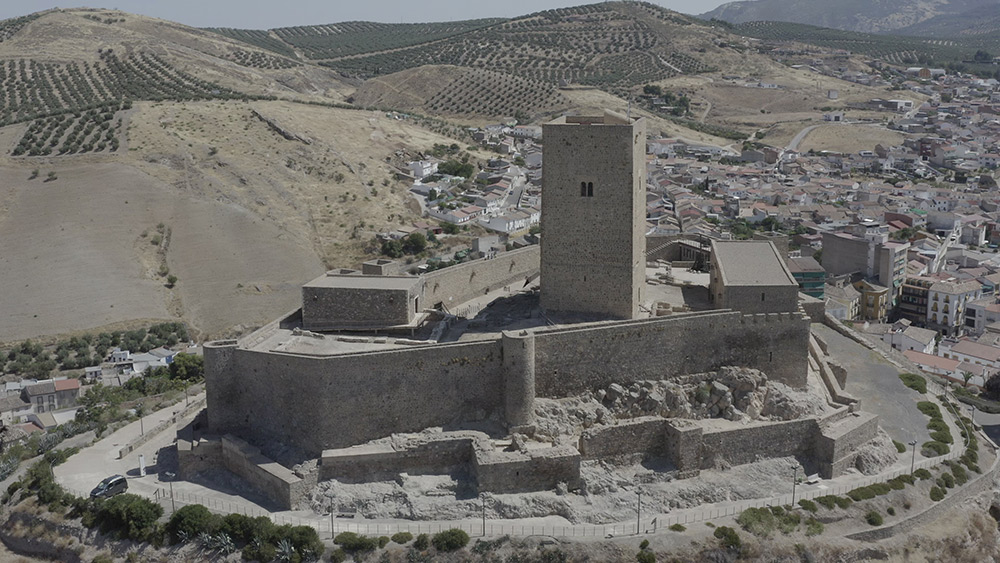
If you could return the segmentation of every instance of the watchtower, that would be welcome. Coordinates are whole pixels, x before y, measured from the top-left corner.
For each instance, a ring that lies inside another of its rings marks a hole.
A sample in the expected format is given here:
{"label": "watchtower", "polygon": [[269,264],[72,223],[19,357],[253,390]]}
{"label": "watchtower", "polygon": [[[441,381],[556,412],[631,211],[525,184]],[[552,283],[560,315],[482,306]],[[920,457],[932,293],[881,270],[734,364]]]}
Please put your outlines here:
{"label": "watchtower", "polygon": [[606,111],[603,116],[565,116],[543,125],[544,156],[541,257],[541,305],[545,310],[601,314],[612,318],[629,319],[638,317],[645,283],[645,121]]}

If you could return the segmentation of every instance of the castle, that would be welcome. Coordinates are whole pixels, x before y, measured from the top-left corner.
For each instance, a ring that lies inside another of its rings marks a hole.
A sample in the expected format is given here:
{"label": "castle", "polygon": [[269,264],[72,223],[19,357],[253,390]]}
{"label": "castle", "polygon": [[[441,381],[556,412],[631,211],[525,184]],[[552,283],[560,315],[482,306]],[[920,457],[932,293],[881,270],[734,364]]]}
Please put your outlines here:
{"label": "castle", "polygon": [[[385,261],[366,263],[363,271],[334,270],[304,286],[302,308],[239,340],[209,342],[204,346],[208,414],[178,433],[181,476],[220,465],[245,478],[281,506],[292,507],[318,480],[390,478],[400,472],[445,472],[462,467],[481,491],[516,492],[579,484],[580,461],[625,453],[657,453],[687,475],[720,462],[745,463],[757,456],[806,455],[815,457],[826,476],[836,475],[852,462],[854,447],[874,437],[877,421],[870,415],[846,418],[849,407],[842,404],[829,420],[808,419],[721,431],[680,424],[657,417],[585,431],[577,444],[508,452],[491,442],[514,433],[531,434],[537,398],[558,399],[606,387],[712,371],[728,365],[757,368],[776,381],[803,389],[811,363],[822,363],[810,337],[809,319],[799,307],[795,283],[771,242],[723,243],[750,246],[713,248],[714,275],[707,301],[719,300],[715,308],[689,312],[664,310],[651,300],[645,234],[645,125],[643,120],[608,112],[596,117],[563,117],[544,126],[545,154],[541,244],[419,275],[397,275]],[[279,443],[319,462],[318,470],[296,473],[266,458],[258,447]],[[396,434],[421,432],[432,427],[443,432],[413,440],[403,447],[374,441]],[[717,262],[747,255],[755,267],[782,270],[758,280],[744,271],[746,265]],[[506,304],[512,308],[486,322],[483,314]],[[462,307],[499,295],[493,307]],[[513,292],[540,279],[540,291]]]}

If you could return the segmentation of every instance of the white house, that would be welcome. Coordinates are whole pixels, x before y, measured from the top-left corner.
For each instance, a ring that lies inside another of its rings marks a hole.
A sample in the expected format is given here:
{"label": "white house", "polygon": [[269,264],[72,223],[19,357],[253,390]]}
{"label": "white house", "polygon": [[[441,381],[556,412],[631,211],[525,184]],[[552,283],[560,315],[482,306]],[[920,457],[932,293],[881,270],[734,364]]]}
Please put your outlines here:
{"label": "white house", "polygon": [[896,323],[883,337],[883,341],[889,344],[894,348],[901,351],[918,351],[927,354],[932,354],[934,350],[937,333],[935,331],[912,326],[908,326],[908,321],[906,324],[900,323]]}
{"label": "white house", "polygon": [[436,173],[438,169],[438,162],[429,160],[421,160],[408,163],[408,167],[416,179],[421,179]]}

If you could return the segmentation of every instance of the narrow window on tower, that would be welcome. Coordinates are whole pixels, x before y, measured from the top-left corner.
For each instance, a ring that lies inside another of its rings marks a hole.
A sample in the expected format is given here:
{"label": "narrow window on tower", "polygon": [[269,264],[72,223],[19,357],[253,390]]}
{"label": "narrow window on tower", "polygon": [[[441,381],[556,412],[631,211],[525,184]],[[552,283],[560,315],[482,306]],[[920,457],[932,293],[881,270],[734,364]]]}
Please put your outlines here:
{"label": "narrow window on tower", "polygon": [[581,182],[581,187],[580,196],[583,197],[587,197],[587,183],[585,182]]}
{"label": "narrow window on tower", "polygon": [[593,182],[588,182],[587,185],[587,197],[593,197],[593,191],[594,185],[593,187]]}

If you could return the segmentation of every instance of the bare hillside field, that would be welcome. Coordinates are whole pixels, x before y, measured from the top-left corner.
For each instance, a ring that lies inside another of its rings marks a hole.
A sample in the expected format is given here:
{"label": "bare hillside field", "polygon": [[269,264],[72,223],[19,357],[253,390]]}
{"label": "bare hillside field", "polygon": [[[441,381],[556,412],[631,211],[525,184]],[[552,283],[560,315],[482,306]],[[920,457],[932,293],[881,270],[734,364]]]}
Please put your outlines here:
{"label": "bare hillside field", "polygon": [[[44,176],[28,181],[29,171],[19,167],[0,168],[4,214],[0,219],[0,240],[4,240],[0,261],[0,283],[3,287],[0,323],[0,342],[40,335],[74,331],[136,319],[167,319],[182,315],[198,329],[211,333],[239,324],[262,323],[295,306],[299,295],[298,285],[323,271],[321,263],[306,245],[232,205],[198,199],[178,192],[132,167],[116,164],[75,164],[68,162],[44,167],[57,173],[57,180],[45,182]],[[144,247],[152,246],[160,223],[172,233],[160,239],[170,271],[181,279],[173,290],[166,288],[164,279],[148,269]],[[236,288],[241,281],[247,291]]]}
{"label": "bare hillside field", "polygon": [[872,150],[877,143],[885,146],[902,144],[906,136],[900,133],[888,130],[878,126],[858,125],[825,125],[812,130],[803,140],[799,148],[804,152],[809,150],[843,152],[849,153],[861,150]]}

